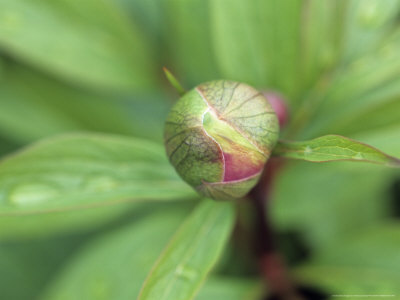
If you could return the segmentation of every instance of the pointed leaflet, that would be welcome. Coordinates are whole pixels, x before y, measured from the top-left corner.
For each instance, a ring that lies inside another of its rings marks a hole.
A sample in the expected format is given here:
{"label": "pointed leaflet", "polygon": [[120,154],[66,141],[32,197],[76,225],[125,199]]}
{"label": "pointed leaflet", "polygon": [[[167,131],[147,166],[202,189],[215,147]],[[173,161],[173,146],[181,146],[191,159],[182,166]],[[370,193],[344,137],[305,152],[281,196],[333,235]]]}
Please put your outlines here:
{"label": "pointed leaflet", "polygon": [[231,203],[219,202],[215,202],[208,200],[204,200],[194,211],[181,226],[161,255],[149,275],[142,288],[139,298],[139,300],[153,299],[164,300],[172,299],[177,300],[192,299],[204,281],[206,276],[216,262],[228,238],[232,228],[234,219],[234,208]]}
{"label": "pointed leaflet", "polygon": [[394,157],[388,155],[373,147],[351,139],[337,135],[327,135],[309,141],[299,142],[280,141],[274,150],[273,155],[277,156],[314,162],[322,162],[348,160],[351,161],[361,161],[392,166],[400,167],[400,160]]}
{"label": "pointed leaflet", "polygon": [[163,70],[167,79],[172,86],[173,86],[180,96],[183,96],[186,92],[182,85],[181,84],[175,76],[165,67],[163,67]]}

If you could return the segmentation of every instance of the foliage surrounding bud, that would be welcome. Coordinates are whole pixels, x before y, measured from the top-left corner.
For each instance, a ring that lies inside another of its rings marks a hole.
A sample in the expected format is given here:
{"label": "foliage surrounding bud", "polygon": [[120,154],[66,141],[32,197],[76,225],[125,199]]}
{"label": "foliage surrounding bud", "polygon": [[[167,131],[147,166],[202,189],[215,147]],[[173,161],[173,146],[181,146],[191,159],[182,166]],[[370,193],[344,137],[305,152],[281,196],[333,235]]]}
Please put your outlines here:
{"label": "foliage surrounding bud", "polygon": [[231,81],[220,80],[202,84],[187,93],[177,101],[168,116],[165,128],[165,143],[168,157],[180,176],[202,195],[218,200],[227,200],[244,197],[256,183],[271,152],[277,141],[279,133],[279,127],[277,117],[270,104],[262,94],[255,89],[245,84]]}

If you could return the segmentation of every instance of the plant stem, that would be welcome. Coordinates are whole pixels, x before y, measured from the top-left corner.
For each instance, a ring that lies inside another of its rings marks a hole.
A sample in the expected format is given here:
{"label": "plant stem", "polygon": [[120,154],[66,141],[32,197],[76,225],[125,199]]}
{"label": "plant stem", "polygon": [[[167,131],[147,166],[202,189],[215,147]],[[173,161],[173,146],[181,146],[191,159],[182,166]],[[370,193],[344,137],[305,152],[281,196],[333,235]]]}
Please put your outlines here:
{"label": "plant stem", "polygon": [[266,166],[259,182],[249,194],[250,200],[253,206],[255,222],[254,226],[255,244],[255,249],[262,276],[269,288],[271,294],[277,295],[279,299],[290,300],[301,300],[302,298],[297,292],[295,286],[289,276],[285,262],[283,258],[280,254],[277,248],[274,231],[268,215],[268,198],[272,181],[281,163],[279,160],[272,158]]}

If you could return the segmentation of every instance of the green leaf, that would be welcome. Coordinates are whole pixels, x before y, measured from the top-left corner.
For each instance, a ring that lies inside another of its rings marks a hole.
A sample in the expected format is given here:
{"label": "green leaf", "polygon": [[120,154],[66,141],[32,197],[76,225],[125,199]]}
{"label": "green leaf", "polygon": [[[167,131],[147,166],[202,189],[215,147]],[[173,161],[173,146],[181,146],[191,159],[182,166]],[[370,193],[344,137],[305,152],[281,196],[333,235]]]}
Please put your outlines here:
{"label": "green leaf", "polygon": [[[314,164],[298,161],[288,161],[277,177],[271,197],[270,210],[273,222],[280,232],[297,232],[312,249],[319,249],[338,240],[343,236],[380,221],[388,216],[389,198],[388,190],[398,174],[398,169],[390,168],[383,168],[377,165],[369,164],[359,164],[356,169],[353,162],[340,162],[329,164]],[[359,211],[362,206],[362,213]]]}
{"label": "green leaf", "polygon": [[348,138],[336,135],[327,135],[309,141],[299,142],[280,141],[274,150],[273,155],[288,158],[304,160],[312,162],[317,162],[340,161],[346,160],[353,161],[361,161],[399,167],[400,165],[400,160],[394,157],[388,155],[371,146],[362,143]]}
{"label": "green leaf", "polygon": [[[71,134],[45,140],[3,160],[0,165],[0,202],[3,206],[3,214],[19,211],[24,214],[39,210],[42,212],[45,207],[60,209],[74,209],[75,205],[94,204],[101,202],[117,202],[123,200],[141,200],[150,199],[155,200],[181,198],[193,194],[178,177],[170,166],[165,156],[163,148],[157,144],[138,139],[132,139],[118,136],[95,134]],[[4,211],[6,205],[11,209]]]}
{"label": "green leaf", "polygon": [[0,157],[4,155],[13,151],[15,151],[20,147],[15,142],[3,137],[4,136],[0,136]]}
{"label": "green leaf", "polygon": [[[122,300],[135,299],[138,295],[142,284],[156,259],[187,213],[187,209],[180,204],[178,206],[161,209],[135,222],[113,230],[100,237],[91,240],[71,258],[67,262],[58,273],[53,275],[53,279],[41,294],[41,299],[50,299],[55,300],[81,298],[90,300],[109,299]],[[262,285],[258,281],[246,278],[235,278],[210,276],[196,297],[197,300],[219,299],[236,300],[245,300],[258,299],[262,291]],[[32,278],[30,273],[25,282],[30,282]],[[39,264],[43,263],[43,256],[40,260],[35,262]]]}
{"label": "green leaf", "polygon": [[372,50],[384,40],[385,36],[396,27],[396,23],[399,11],[400,11],[400,1],[396,0],[387,0],[383,3],[379,0],[349,0],[346,13],[341,22],[345,23],[345,30],[343,36],[343,55],[345,60],[350,60],[358,57],[367,52]]}
{"label": "green leaf", "polygon": [[121,90],[134,89],[144,89],[154,86],[154,69],[151,54],[144,38],[135,27],[118,8],[109,1],[85,0],[42,1],[38,3],[27,0],[2,0],[0,4],[0,48],[10,55],[76,84],[81,85],[88,85],[99,89],[112,88]]}
{"label": "green leaf", "polygon": [[359,140],[361,140],[366,143],[375,145],[379,145],[379,148],[386,152],[392,153],[399,158],[400,154],[400,124],[391,126],[387,126],[364,132],[358,133],[355,137]]}
{"label": "green leaf", "polygon": [[0,81],[4,75],[4,62],[2,57],[0,55]]}
{"label": "green leaf", "polygon": [[140,295],[138,299],[142,300],[147,299],[158,299],[162,300],[171,299],[177,300],[192,299],[199,289],[205,278],[219,257],[233,227],[234,215],[234,208],[232,203],[216,202],[209,200],[204,200],[186,220],[180,227],[166,247],[151,271],[142,288]]}
{"label": "green leaf", "polygon": [[69,261],[44,291],[41,299],[61,300],[66,299],[82,299],[93,300],[108,299],[123,300],[134,299],[138,296],[141,286],[153,264],[172,235],[184,218],[188,210],[179,205],[154,212],[140,220],[119,228],[91,241]]}
{"label": "green leaf", "polygon": [[[314,93],[314,99],[309,97],[309,101],[304,103],[302,110],[297,112],[296,119],[302,118],[304,123],[309,122],[301,133],[301,139],[333,132],[347,135],[381,126],[389,126],[400,122],[396,114],[400,92],[400,63],[397,54],[400,50],[400,31],[398,30],[389,37],[374,51],[369,52],[353,61],[337,69],[325,83],[324,87],[316,87]],[[291,125],[296,129],[300,125],[295,123]]]}
{"label": "green leaf", "polygon": [[298,268],[295,273],[298,280],[308,285],[319,287],[329,294],[366,295],[398,295],[400,290],[398,283],[398,279],[400,275],[400,257],[397,245],[400,243],[400,225],[398,221],[368,228],[336,242],[335,246],[326,248],[325,251],[320,252],[312,262]]}
{"label": "green leaf", "polygon": [[[35,230],[31,223],[36,223],[32,218],[42,220],[41,225],[46,226],[46,215],[50,215],[50,220],[55,223],[46,230],[59,230],[58,225],[64,227],[79,228],[93,219],[110,217],[123,211],[127,207],[111,208],[116,204],[148,201],[173,200],[192,198],[196,197],[192,189],[180,180],[166,158],[163,147],[144,140],[127,138],[118,136],[94,134],[76,134],[57,137],[43,141],[3,160],[0,164],[0,234],[11,234],[14,228],[13,224],[21,230]],[[64,214],[61,218],[58,214],[66,211],[71,213],[67,218]],[[108,209],[93,210],[88,208],[107,207]]]}
{"label": "green leaf", "polygon": [[[160,37],[162,30],[165,26],[165,13],[164,15],[165,9],[162,4],[164,4],[162,0],[133,1],[133,0],[112,0],[118,3],[124,11],[125,13],[129,15],[131,20],[135,20],[135,24],[139,27],[142,34],[146,36],[146,39],[149,39],[152,44],[151,46],[157,48],[157,54],[162,54],[164,49],[161,48],[161,39]],[[168,7],[172,6],[171,1],[168,1]],[[154,48],[151,50],[155,50]]]}
{"label": "green leaf", "polygon": [[235,80],[246,82],[259,87],[270,87],[278,89],[285,94],[293,94],[298,83],[299,47],[299,40],[300,34],[299,25],[301,9],[301,2],[288,0],[254,1],[243,1],[239,0],[229,1],[210,1],[210,6],[212,30],[214,50],[218,64],[224,77]]}
{"label": "green leaf", "polygon": [[[50,239],[32,239],[16,242],[1,242],[0,251],[0,289],[2,294],[2,298],[7,299],[23,300],[30,299],[38,299],[40,292],[54,276],[81,244],[88,241],[91,236],[85,235],[72,235],[64,237],[54,237]],[[19,288],[22,281],[24,285],[24,289]]]}
{"label": "green leaf", "polygon": [[234,278],[214,276],[209,278],[201,289],[199,293],[195,298],[197,300],[212,300],[216,299],[221,300],[257,300],[261,299],[263,290],[262,291],[262,286],[259,281],[254,280],[254,281],[247,278]]}
{"label": "green leaf", "polygon": [[341,116],[340,121],[335,124],[331,124],[328,131],[348,135],[356,136],[363,133],[367,134],[371,131],[388,128],[392,126],[400,125],[400,120],[397,113],[400,111],[400,80],[391,85],[397,84],[398,95],[386,97],[380,97],[380,101],[369,106],[360,106],[357,112],[353,111],[352,117],[348,114]]}
{"label": "green leaf", "polygon": [[195,86],[202,82],[218,79],[220,75],[218,70],[216,58],[213,52],[211,33],[212,27],[210,23],[210,13],[208,7],[208,1],[200,0],[193,0],[189,1],[183,0],[171,0],[167,2],[161,1],[162,5],[158,4],[165,12],[165,21],[163,33],[166,46],[169,53],[169,59],[173,60],[168,64],[183,82],[188,86]]}
{"label": "green leaf", "polygon": [[[51,80],[44,80],[41,75],[13,65],[8,65],[5,69],[6,76],[0,80],[0,131],[2,135],[7,137],[20,143],[26,143],[45,136],[67,131],[77,130],[80,126],[79,122],[72,117],[62,105],[63,99],[67,99],[74,103],[73,97],[81,98],[81,95],[73,90],[65,87],[61,88],[59,83]],[[85,96],[90,97],[87,93],[81,93]]]}
{"label": "green leaf", "polygon": [[42,74],[15,64],[8,64],[5,68],[5,77],[0,80],[0,134],[19,143],[27,143],[51,135],[80,130],[89,130],[112,133],[117,133],[138,136],[154,139],[162,140],[163,125],[169,106],[164,97],[157,91],[151,94],[131,96],[127,99],[110,94],[106,95],[87,91],[69,86]]}
{"label": "green leaf", "polygon": [[[341,42],[343,30],[343,17],[345,10],[346,1],[339,0],[333,1],[327,1],[311,0],[304,3],[300,26],[301,26],[301,68],[302,88],[306,91],[319,80],[327,72],[334,68],[339,59]],[[295,100],[304,99],[300,97]]]}

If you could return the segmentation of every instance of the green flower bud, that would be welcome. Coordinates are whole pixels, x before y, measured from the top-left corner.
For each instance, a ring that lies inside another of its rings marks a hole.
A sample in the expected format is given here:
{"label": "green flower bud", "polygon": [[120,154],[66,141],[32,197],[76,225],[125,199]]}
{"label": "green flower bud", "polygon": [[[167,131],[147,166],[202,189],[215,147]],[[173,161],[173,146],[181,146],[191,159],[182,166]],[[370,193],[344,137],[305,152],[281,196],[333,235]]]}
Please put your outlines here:
{"label": "green flower bud", "polygon": [[276,115],[271,106],[262,93],[243,83],[221,80],[201,84],[187,93],[174,105],[167,118],[165,129],[165,144],[168,157],[182,179],[192,186],[202,195],[218,200],[229,200],[244,197],[257,182],[269,157],[271,152],[277,141],[279,133],[279,125]]}

